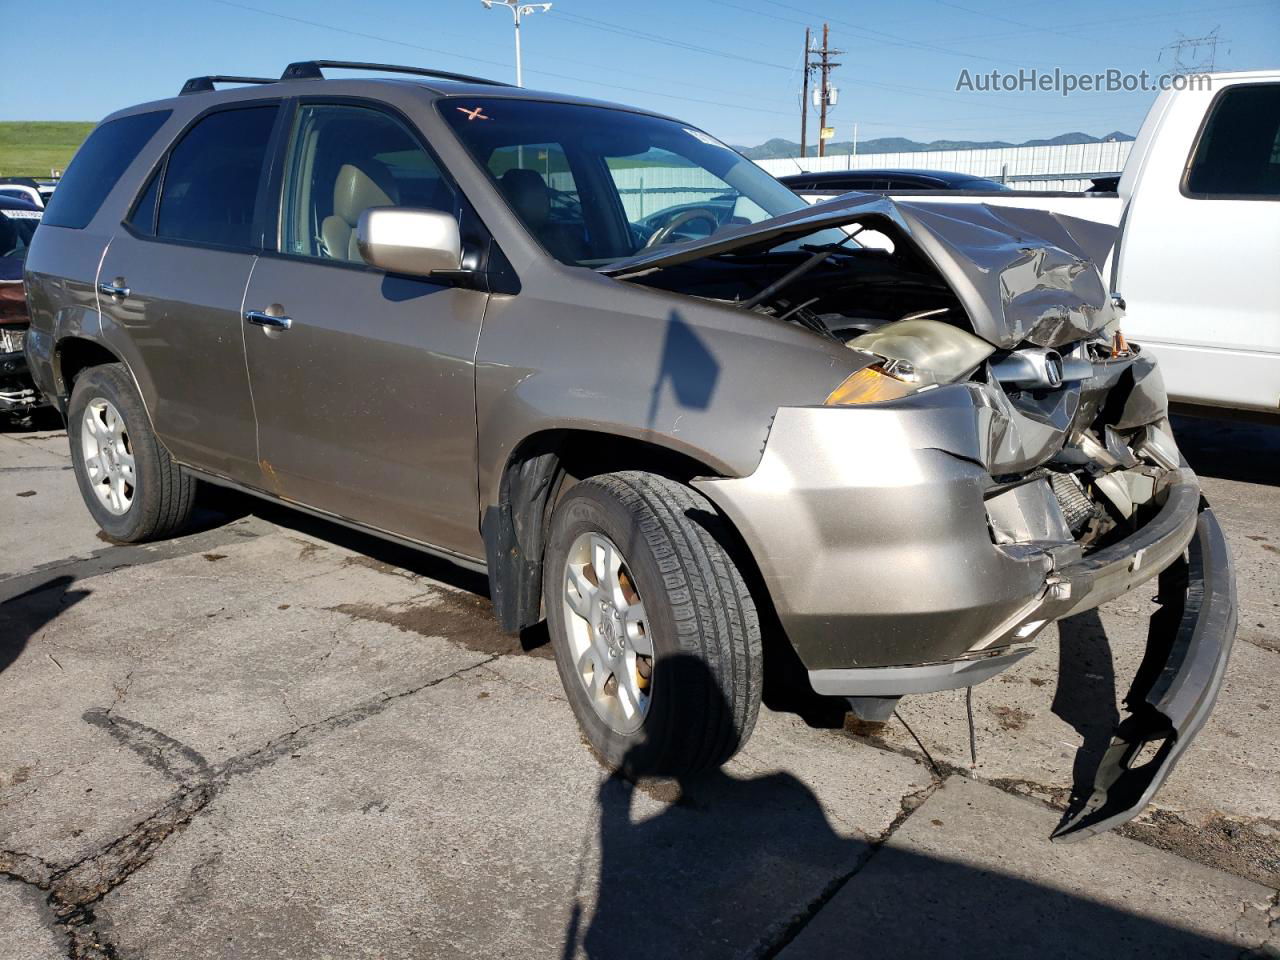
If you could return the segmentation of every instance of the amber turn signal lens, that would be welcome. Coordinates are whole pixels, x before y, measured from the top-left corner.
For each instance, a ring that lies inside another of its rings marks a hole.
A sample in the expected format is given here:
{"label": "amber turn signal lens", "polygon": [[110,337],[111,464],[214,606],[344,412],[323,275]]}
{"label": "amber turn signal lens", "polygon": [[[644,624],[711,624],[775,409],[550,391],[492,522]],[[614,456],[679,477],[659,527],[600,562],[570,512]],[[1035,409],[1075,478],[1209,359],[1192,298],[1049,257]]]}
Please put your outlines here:
{"label": "amber turn signal lens", "polygon": [[901,398],[916,392],[919,388],[917,384],[903,382],[885,373],[877,364],[863,369],[850,375],[826,398],[825,405],[848,405],[872,403]]}

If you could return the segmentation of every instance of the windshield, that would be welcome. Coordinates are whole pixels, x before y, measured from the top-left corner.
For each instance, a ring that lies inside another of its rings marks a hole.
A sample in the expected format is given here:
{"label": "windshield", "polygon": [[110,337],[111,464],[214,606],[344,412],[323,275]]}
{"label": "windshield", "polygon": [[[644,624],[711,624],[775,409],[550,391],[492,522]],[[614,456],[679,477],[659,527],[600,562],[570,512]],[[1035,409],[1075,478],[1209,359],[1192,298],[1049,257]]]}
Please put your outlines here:
{"label": "windshield", "polygon": [[755,164],[700,130],[670,120],[603,107],[501,98],[441,99],[439,109],[478,163],[489,174],[530,233],[554,258],[571,265],[597,266],[635,254],[643,248],[705,237],[729,227],[754,223],[807,207],[805,202]]}

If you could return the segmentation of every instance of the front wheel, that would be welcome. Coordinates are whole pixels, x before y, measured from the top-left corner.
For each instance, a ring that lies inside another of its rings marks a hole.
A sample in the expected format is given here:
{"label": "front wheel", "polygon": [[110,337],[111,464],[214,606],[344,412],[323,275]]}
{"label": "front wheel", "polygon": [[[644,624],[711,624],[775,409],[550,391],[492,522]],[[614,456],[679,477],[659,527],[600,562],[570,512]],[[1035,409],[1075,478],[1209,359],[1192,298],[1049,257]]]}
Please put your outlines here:
{"label": "front wheel", "polygon": [[762,655],[758,614],[741,574],[725,547],[727,529],[708,501],[689,487],[654,474],[627,472],[592,477],[571,487],[554,510],[544,565],[544,599],[557,666],[571,706],[588,741],[610,765],[629,775],[679,776],[722,764],[746,741],[754,725],[760,703]]}
{"label": "front wheel", "polygon": [[152,430],[140,397],[126,369],[121,364],[107,364],[86,369],[76,378],[68,406],[67,427],[74,469],[83,499],[95,521],[110,538],[118,542],[140,542],[174,535],[187,524],[194,505],[196,482],[173,462]]}

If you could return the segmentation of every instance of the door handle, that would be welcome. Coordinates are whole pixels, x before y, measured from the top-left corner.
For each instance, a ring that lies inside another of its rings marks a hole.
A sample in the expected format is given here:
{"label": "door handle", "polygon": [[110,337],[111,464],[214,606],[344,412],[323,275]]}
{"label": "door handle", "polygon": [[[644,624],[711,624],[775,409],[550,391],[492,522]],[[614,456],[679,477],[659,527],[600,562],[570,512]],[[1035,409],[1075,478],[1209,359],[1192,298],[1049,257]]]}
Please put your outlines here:
{"label": "door handle", "polygon": [[118,301],[128,297],[131,291],[123,277],[117,277],[112,281],[99,283],[99,291],[103,294],[108,296]]}
{"label": "door handle", "polygon": [[287,330],[291,328],[292,321],[290,317],[265,311],[249,310],[244,312],[243,317],[246,322],[260,326],[269,330]]}

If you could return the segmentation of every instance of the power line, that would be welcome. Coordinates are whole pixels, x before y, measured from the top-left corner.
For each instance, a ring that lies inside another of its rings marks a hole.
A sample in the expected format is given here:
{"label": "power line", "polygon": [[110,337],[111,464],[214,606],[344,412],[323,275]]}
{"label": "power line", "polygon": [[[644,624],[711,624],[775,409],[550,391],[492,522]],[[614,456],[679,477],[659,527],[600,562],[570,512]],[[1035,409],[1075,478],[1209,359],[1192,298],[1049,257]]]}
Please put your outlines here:
{"label": "power line", "polygon": [[[315,28],[444,56],[473,63],[506,68],[506,61],[467,55],[391,37],[383,36],[265,9],[232,0],[213,0],[223,5]],[[639,88],[547,70],[534,69],[529,72],[546,77],[650,96],[661,96],[680,101],[780,116],[791,116],[788,110],[765,107],[759,99],[749,105]],[[849,80],[846,76],[846,81],[859,85],[875,87],[942,102],[948,101],[951,97],[924,88],[867,80]],[[637,77],[665,83],[668,79],[634,71],[618,70],[616,66],[578,60],[581,65],[592,65]],[[886,126],[899,125],[906,129],[947,129],[950,124],[914,124],[885,122]],[[1012,112],[1041,115],[1043,111],[1003,106],[990,108],[1001,115]],[[610,32],[616,32],[631,36],[627,31],[615,29],[612,25],[596,22],[579,24],[594,29],[609,28]],[[759,65],[766,63],[717,50],[718,55]],[[699,84],[701,90],[732,94],[736,91]],[[795,68],[769,63],[793,75]],[[580,18],[557,11],[558,17],[573,20]],[[668,43],[665,38],[649,35],[656,42]],[[668,44],[687,49],[691,45],[672,42]],[[878,121],[866,120],[867,125],[881,125]],[[697,47],[698,52],[708,52],[711,48]],[[963,94],[954,94],[955,99],[965,98]]]}
{"label": "power line", "polygon": [[[464,61],[505,68],[508,64],[502,61],[461,54],[391,37],[382,36],[305,18],[280,13],[229,0],[213,0],[213,2],[254,13],[337,33],[425,52],[437,54]],[[534,69],[529,72],[553,78],[652,96],[657,96],[738,110],[767,113],[783,116],[791,116],[790,111],[762,107],[758,103],[750,105],[732,103],[621,85],[546,70]],[[648,77],[662,81],[664,78]]]}
{"label": "power line", "polygon": [[[606,22],[561,12],[557,15],[580,26],[681,49],[710,54],[755,65],[787,70],[794,78],[795,68],[689,43],[650,33],[634,31]],[[867,80],[848,81],[894,91],[919,91],[913,95],[941,102],[966,99],[966,95],[958,93],[943,94],[924,88]],[[801,23],[790,18],[780,17],[719,0],[712,0],[738,9],[787,22]],[[1041,109],[1023,109],[1006,106],[992,107],[992,110],[1000,114],[1015,112],[1044,115]]]}
{"label": "power line", "polygon": [[[1078,22],[1063,29],[1070,31],[1091,31],[1091,35],[1082,39],[1092,41],[1098,30],[1111,28],[1118,24],[1139,22],[1144,23],[1152,20],[1176,18],[1186,18],[1189,14],[1185,11],[1145,14],[1122,17],[1111,17],[1103,20]],[[1195,15],[1202,16],[1239,10],[1275,6],[1275,0],[1257,0],[1257,2],[1198,8],[1194,11]],[[973,35],[955,38],[953,42],[961,42],[1000,40],[1021,36],[1029,31],[1019,30],[1000,34]]]}
{"label": "power line", "polygon": [[[799,20],[770,13],[725,0],[710,0],[719,5],[785,22],[802,25],[815,19],[825,19],[869,40],[893,46],[903,46],[1000,64],[1007,68],[1010,64],[1009,60],[971,53],[922,41],[918,41],[834,17],[812,12],[805,8],[775,0],[758,0],[770,5],[806,15],[810,21]],[[1095,35],[1074,38],[1093,44],[1099,42],[1097,30],[1111,27],[1118,23],[1143,22],[1155,19],[1188,17],[1187,11],[1178,11],[1110,18],[1065,26],[1060,32],[1067,37],[1071,31],[1092,30]],[[1026,29],[1002,33],[990,33],[951,38],[951,43],[962,43],[1005,39],[1040,30],[1029,25]],[[1196,15],[1273,6],[1276,0],[1257,0],[1253,2],[1195,9]]]}
{"label": "power line", "polygon": [[[1208,35],[1189,39],[1179,32],[1179,39],[1163,47],[1158,59],[1166,52],[1171,52],[1173,62],[1170,72],[1175,75],[1203,74],[1214,72],[1218,45],[1226,42],[1218,36],[1219,27],[1215,27]],[[1194,61],[1188,58],[1198,58]]]}
{"label": "power line", "polygon": [[[829,22],[839,24],[863,39],[886,45],[925,50],[946,55],[997,63],[1005,67],[1009,66],[1009,60],[964,52],[921,41],[917,41],[831,17],[825,17]],[[770,13],[725,0],[710,0],[719,5],[784,22],[794,23],[802,25],[806,22]],[[775,6],[811,16],[815,19],[823,19],[819,16],[805,9],[773,0],[762,0]]]}
{"label": "power line", "polygon": [[652,43],[663,45],[685,50],[785,71],[792,71],[790,66],[719,50],[677,39],[634,29],[630,27],[621,27],[611,23],[570,13],[560,12],[559,17],[582,26]]}
{"label": "power line", "polygon": [[[373,34],[306,18],[281,13],[230,0],[212,0],[216,3],[249,12],[340,34],[440,55],[459,60],[504,68],[508,66],[507,62],[462,54],[396,38]],[[753,104],[733,103],[605,82],[595,78],[586,78],[541,69],[529,71],[546,77],[647,96],[653,96],[753,113],[789,117],[795,116],[790,110],[772,109],[760,105],[759,101]],[[989,123],[989,118],[979,117],[952,118],[948,123],[906,123],[899,119],[881,120],[859,118],[859,124],[907,130],[926,130],[939,131],[968,128],[976,124]],[[860,81],[872,85],[893,87],[868,81]],[[1008,112],[1010,108],[1000,108],[1001,113]],[[794,72],[794,68],[787,67],[788,72]]]}
{"label": "power line", "polygon": [[[973,15],[1006,23],[1023,28],[1028,32],[1039,32],[1062,37],[1079,43],[1081,38],[1058,29],[1030,24],[1017,20],[996,14],[978,10],[947,0],[932,0],[934,3]],[[1139,50],[1139,48],[1131,44],[1122,44],[1129,49]]]}

